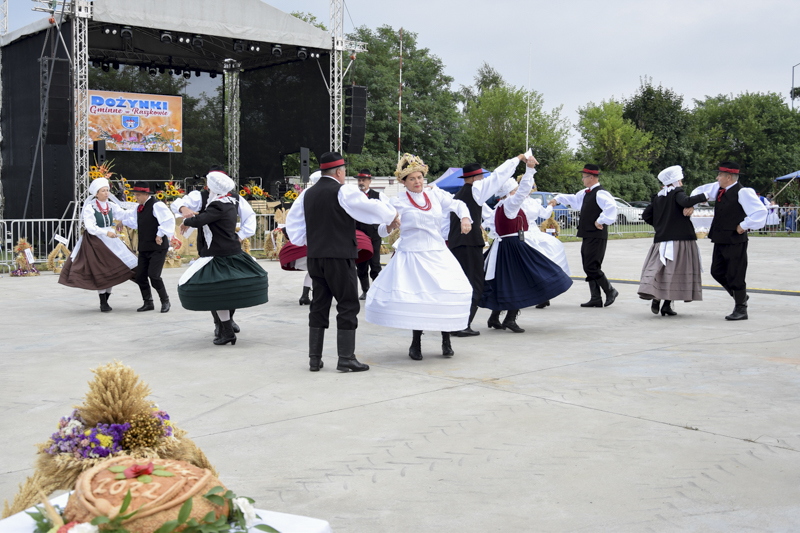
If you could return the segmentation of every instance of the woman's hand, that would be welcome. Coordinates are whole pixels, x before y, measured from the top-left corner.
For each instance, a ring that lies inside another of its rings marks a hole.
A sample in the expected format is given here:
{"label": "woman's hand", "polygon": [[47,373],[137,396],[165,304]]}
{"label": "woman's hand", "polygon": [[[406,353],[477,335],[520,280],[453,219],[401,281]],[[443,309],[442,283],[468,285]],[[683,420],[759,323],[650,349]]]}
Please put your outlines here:
{"label": "woman's hand", "polygon": [[466,234],[470,232],[472,228],[472,224],[469,218],[465,217],[461,219],[461,232],[462,234]]}
{"label": "woman's hand", "polygon": [[526,159],[526,166],[529,168],[534,168],[540,163],[536,159],[535,157],[531,156],[531,157]]}
{"label": "woman's hand", "polygon": [[694,207],[687,207],[689,208],[684,208],[683,213],[684,216],[689,217],[694,213]]}
{"label": "woman's hand", "polygon": [[107,231],[107,236],[111,238],[117,238],[117,234],[113,231]]}
{"label": "woman's hand", "polygon": [[179,228],[180,234],[185,235],[189,228],[189,227],[185,225],[182,223]]}

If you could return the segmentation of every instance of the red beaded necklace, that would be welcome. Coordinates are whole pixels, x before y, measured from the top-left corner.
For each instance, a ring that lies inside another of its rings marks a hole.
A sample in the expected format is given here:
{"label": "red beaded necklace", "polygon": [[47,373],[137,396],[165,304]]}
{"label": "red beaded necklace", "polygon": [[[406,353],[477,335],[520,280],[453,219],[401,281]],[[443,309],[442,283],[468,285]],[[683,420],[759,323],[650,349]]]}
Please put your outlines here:
{"label": "red beaded necklace", "polygon": [[103,208],[100,204],[98,200],[95,200],[98,211],[102,214],[105,215],[109,214],[110,208],[111,207],[107,204],[106,208],[104,210]]}
{"label": "red beaded necklace", "polygon": [[411,196],[409,192],[406,193],[411,204],[415,207],[419,209],[424,211],[428,211],[431,209],[432,205],[429,199],[423,190],[423,195],[425,199],[425,205],[423,206],[418,205]]}

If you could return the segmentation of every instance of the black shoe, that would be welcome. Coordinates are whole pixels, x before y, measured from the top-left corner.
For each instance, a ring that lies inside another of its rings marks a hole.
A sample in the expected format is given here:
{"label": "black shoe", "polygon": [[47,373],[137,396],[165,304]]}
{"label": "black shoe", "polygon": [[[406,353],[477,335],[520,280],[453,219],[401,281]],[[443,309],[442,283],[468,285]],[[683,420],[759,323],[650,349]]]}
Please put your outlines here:
{"label": "black shoe", "polygon": [[108,293],[104,293],[99,295],[100,299],[100,308],[101,312],[111,312],[112,308],[107,304],[109,295]]}
{"label": "black shoe", "polygon": [[337,347],[338,357],[337,370],[345,372],[359,372],[369,370],[369,365],[361,363],[357,360],[354,353],[356,330],[337,330]]}
{"label": "black shoe", "polygon": [[492,312],[488,321],[487,324],[490,329],[494,328],[495,329],[504,329],[499,319],[502,311],[492,311]]}
{"label": "black shoe", "polygon": [[148,301],[144,301],[143,306],[137,309],[137,312],[140,312],[151,311],[155,309],[152,299]]}
{"label": "black shoe", "polygon": [[323,368],[324,364],[322,360],[322,354],[325,329],[323,328],[309,328],[309,368],[311,372],[316,372]]}
{"label": "black shoe", "polygon": [[412,343],[409,349],[408,355],[411,359],[416,360],[422,360],[423,358],[421,351],[421,337],[423,332],[419,330],[413,330],[413,334]]}
{"label": "black shoe", "polygon": [[299,300],[299,305],[309,305],[311,304],[311,300],[309,296],[310,287],[303,287],[303,293]]}
{"label": "black shoe", "polygon": [[220,322],[220,337],[215,339],[213,342],[216,345],[224,345],[228,343],[232,345],[236,345],[237,338],[232,328],[231,320],[229,320]]}
{"label": "black shoe", "polygon": [[233,315],[234,317],[235,310],[230,310],[230,316],[232,327],[234,333],[240,333],[240,328],[237,323],[233,320]]}
{"label": "black shoe", "polygon": [[601,296],[600,287],[596,280],[589,280],[588,282],[591,296],[589,301],[585,303],[580,304],[581,307],[602,307],[603,305]]}
{"label": "black shoe", "polygon": [[654,314],[658,315],[659,313],[659,309],[661,301],[657,299],[653,299],[651,303],[651,312]]}
{"label": "black shoe", "polygon": [[170,309],[171,305],[169,300],[165,300],[167,301],[163,301],[161,305],[161,313],[167,313]]}
{"label": "black shoe", "polygon": [[744,320],[748,320],[747,307],[748,306],[736,305],[732,313],[726,316],[725,319],[731,321]]}
{"label": "black shoe", "polygon": [[519,310],[508,310],[505,318],[503,322],[504,329],[507,329],[515,333],[523,333],[525,330],[519,327],[516,322],[516,319],[520,312]]}
{"label": "black shoe", "polygon": [[454,355],[454,351],[453,351],[450,340],[450,332],[441,332],[442,336],[442,352],[444,357],[450,357]]}
{"label": "black shoe", "polygon": [[453,332],[450,333],[457,337],[469,337],[481,335],[479,331],[472,330],[470,326],[468,326],[465,329]]}
{"label": "black shoe", "polygon": [[673,302],[669,300],[665,300],[661,309],[661,316],[673,316],[677,315],[673,308]]}
{"label": "black shoe", "polygon": [[221,325],[220,327],[221,322],[218,315],[216,311],[211,311],[214,321],[215,324],[214,337],[215,340],[219,338],[220,338]]}
{"label": "black shoe", "polygon": [[365,290],[359,297],[359,300],[363,301],[366,300],[367,294]]}
{"label": "black shoe", "polygon": [[619,294],[617,290],[611,285],[609,281],[604,274],[597,282],[598,286],[602,289],[606,296],[606,300],[604,306],[605,307],[612,305]]}
{"label": "black shoe", "polygon": [[550,302],[549,300],[547,301],[542,303],[535,306],[535,308],[540,309],[546,308],[546,307],[550,306]]}

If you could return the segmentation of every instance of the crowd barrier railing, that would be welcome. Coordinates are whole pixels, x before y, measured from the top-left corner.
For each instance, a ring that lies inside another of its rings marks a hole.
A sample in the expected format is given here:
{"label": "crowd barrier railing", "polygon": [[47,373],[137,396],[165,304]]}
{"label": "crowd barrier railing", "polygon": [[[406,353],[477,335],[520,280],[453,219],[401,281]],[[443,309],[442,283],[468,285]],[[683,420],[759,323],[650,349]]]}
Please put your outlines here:
{"label": "crowd barrier railing", "polygon": [[34,257],[34,266],[47,263],[47,259],[52,250],[58,245],[57,235],[67,240],[66,245],[71,251],[75,244],[75,233],[74,228],[82,222],[80,220],[66,219],[6,219],[0,221],[0,242],[2,246],[0,250],[0,271],[7,270],[9,273],[17,269],[15,248],[22,237],[31,245],[31,251]]}

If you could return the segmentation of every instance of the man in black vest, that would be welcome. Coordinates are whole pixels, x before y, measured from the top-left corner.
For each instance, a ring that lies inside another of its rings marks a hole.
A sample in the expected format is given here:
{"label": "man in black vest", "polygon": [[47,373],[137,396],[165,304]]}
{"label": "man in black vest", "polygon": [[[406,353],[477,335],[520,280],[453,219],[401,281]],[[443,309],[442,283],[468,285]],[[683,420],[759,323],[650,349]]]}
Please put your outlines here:
{"label": "man in black vest", "polygon": [[136,311],[140,312],[154,310],[151,287],[155,288],[159,295],[161,303],[161,313],[167,313],[171,307],[168,294],[161,276],[168,249],[175,230],[175,219],[169,208],[162,202],[157,200],[151,196],[152,192],[149,184],[145,182],[136,182],[132,190],[139,206],[135,214],[127,217],[122,222],[127,226],[138,230],[138,263],[135,281],[139,285],[144,304]]}
{"label": "man in black vest", "polygon": [[[708,235],[714,245],[711,267],[711,275],[735,300],[734,312],[724,318],[728,320],[747,320],[748,299],[745,279],[748,260],[747,255],[748,240],[747,231],[760,229],[766,224],[767,210],[753,189],[742,187],[738,181],[740,169],[738,164],[728,161],[720,163],[716,182],[698,187],[691,195],[705,193],[709,200],[715,201],[714,215]],[[690,213],[691,208],[685,210]]]}
{"label": "man in black vest", "polygon": [[[573,209],[580,209],[577,237],[582,238],[581,254],[583,267],[590,290],[591,297],[589,301],[581,304],[581,307],[596,307],[611,306],[619,293],[611,284],[602,270],[602,264],[607,246],[608,234],[608,225],[616,223],[617,209],[615,200],[599,183],[599,166],[587,163],[582,171],[582,180],[585,188],[574,195],[559,194],[548,204],[554,206],[558,203],[568,205]],[[601,288],[607,297],[604,305],[601,295]]]}
{"label": "man in black vest", "polygon": [[470,328],[478,308],[478,303],[483,292],[485,275],[484,270],[483,249],[485,245],[481,228],[482,207],[514,173],[519,163],[528,159],[522,154],[501,164],[488,178],[484,179],[484,171],[478,163],[469,164],[462,168],[464,184],[453,197],[466,203],[473,221],[472,228],[467,234],[461,234],[461,222],[457,215],[451,212],[450,229],[447,241],[449,248],[458,261],[471,284],[473,291],[469,320],[466,329],[451,333],[459,337],[477,336],[481,333]]}
{"label": "man in black vest", "polygon": [[[362,231],[371,239],[373,248],[373,254],[369,261],[365,261],[356,265],[359,280],[361,284],[362,293],[358,300],[365,300],[370,284],[370,279],[374,281],[381,271],[381,238],[378,233],[377,225],[367,224],[356,222],[356,229]],[[370,189],[372,178],[369,169],[362,169],[357,177],[358,187],[369,199],[379,199],[388,203],[388,199],[383,193]]]}
{"label": "man in black vest", "polygon": [[370,367],[357,361],[354,352],[358,313],[360,309],[355,261],[357,257],[357,246],[355,230],[356,220],[368,224],[387,224],[390,231],[399,226],[399,217],[394,207],[379,200],[369,199],[354,185],[345,185],[346,169],[342,156],[335,152],[327,152],[320,157],[320,168],[323,175],[315,185],[303,191],[293,204],[287,216],[285,229],[291,242],[299,247],[307,243],[307,266],[313,287],[313,296],[309,313],[309,366],[311,371],[318,371],[323,367],[322,352],[325,329],[329,327],[329,315],[332,298],[337,299],[337,344],[338,358],[337,371],[366,371]]}

